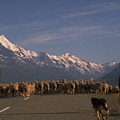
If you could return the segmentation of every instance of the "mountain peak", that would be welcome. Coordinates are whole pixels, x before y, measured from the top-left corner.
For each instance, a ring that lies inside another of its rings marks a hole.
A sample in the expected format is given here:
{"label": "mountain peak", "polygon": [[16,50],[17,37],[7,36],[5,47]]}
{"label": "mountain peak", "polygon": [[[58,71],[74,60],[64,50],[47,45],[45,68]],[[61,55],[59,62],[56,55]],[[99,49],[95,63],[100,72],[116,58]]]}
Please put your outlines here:
{"label": "mountain peak", "polygon": [[5,36],[0,34],[0,41],[1,45],[5,47],[5,48],[10,50],[14,52],[17,56],[28,58],[29,57],[36,57],[38,54],[36,52],[28,50],[26,50],[23,48],[19,46],[14,44],[8,40]]}
{"label": "mountain peak", "polygon": [[14,51],[18,51],[18,47],[10,42],[4,35],[0,35],[0,41],[1,45],[10,50]]}
{"label": "mountain peak", "polygon": [[66,53],[66,52],[61,55],[65,56],[69,56],[70,54],[71,53]]}

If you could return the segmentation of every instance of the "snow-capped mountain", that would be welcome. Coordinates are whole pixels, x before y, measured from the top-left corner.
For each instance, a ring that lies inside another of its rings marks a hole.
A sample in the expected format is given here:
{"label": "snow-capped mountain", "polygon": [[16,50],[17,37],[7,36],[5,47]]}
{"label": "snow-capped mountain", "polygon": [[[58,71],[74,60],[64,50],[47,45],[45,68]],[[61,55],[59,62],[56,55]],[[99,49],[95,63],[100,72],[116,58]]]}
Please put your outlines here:
{"label": "snow-capped mountain", "polygon": [[12,44],[4,35],[0,35],[0,41],[1,45],[5,47],[5,48],[10,50],[14,52],[15,54],[16,55],[21,57],[28,58],[36,57],[37,55],[37,53],[29,50],[25,50],[25,49],[17,45]]}
{"label": "snow-capped mountain", "polygon": [[0,69],[2,69],[2,77],[3,81],[21,81],[25,80],[29,81],[38,80],[60,80],[64,78],[69,80],[78,79],[87,79],[98,78],[111,71],[118,65],[118,62],[109,62],[104,64],[100,64],[87,61],[79,59],[79,58],[73,55],[68,54],[70,53],[65,53],[59,56],[53,55],[49,55],[51,54],[41,52],[39,53],[33,51],[27,50],[17,45],[15,45],[8,40],[5,36],[1,35],[0,36]]}

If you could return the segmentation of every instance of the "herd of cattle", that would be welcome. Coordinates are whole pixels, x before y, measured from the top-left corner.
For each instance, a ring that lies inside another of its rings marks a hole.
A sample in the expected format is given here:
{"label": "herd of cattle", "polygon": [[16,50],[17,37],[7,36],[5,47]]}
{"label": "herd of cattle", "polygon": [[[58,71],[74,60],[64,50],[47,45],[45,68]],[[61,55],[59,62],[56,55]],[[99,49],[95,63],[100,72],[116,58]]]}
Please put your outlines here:
{"label": "herd of cattle", "polygon": [[62,80],[60,81],[43,81],[35,82],[37,81],[31,82],[22,82],[4,83],[0,83],[0,96],[3,97],[16,96],[20,96],[20,95],[24,97],[25,98],[32,95],[37,94],[68,94],[85,93],[97,93],[95,94],[102,93],[106,93],[104,94],[112,93],[116,93],[120,92],[120,90],[118,86],[113,86],[105,82],[100,82],[92,80],[74,80],[72,81]]}

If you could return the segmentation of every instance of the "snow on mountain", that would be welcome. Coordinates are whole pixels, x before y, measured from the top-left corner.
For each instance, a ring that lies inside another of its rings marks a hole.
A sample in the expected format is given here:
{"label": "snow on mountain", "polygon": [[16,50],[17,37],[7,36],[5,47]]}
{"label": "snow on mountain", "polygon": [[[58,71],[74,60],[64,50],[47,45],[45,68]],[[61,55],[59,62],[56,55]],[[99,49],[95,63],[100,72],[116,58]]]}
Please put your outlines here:
{"label": "snow on mountain", "polygon": [[28,50],[26,50],[21,47],[17,45],[15,45],[8,40],[4,35],[0,35],[0,41],[1,45],[8,49],[12,51],[17,55],[21,57],[30,58],[32,57],[36,57],[38,54],[35,52]]}
{"label": "snow on mountain", "polygon": [[109,62],[104,64],[100,64],[91,62],[85,60],[81,60],[81,59],[73,55],[68,54],[70,53],[65,53],[61,55],[58,56],[54,55],[49,55],[51,54],[41,52],[39,53],[33,52],[35,51],[26,50],[23,48],[10,42],[4,35],[0,35],[0,44],[1,42],[0,49],[0,69],[1,67],[4,71],[4,73],[3,78],[7,80],[21,81],[24,80],[56,80],[65,78],[68,79],[86,79],[99,78],[105,74],[113,70],[118,64],[118,62]]}
{"label": "snow on mountain", "polygon": [[69,71],[69,72],[74,70],[74,71],[78,72],[87,78],[92,79],[90,78],[95,78],[100,77],[104,74],[109,72],[113,69],[118,65],[118,62],[113,62],[113,63],[111,62],[103,64],[93,63],[88,61],[82,60],[77,57],[73,55],[68,54],[70,53],[65,53],[60,56],[52,55],[47,54],[49,53],[40,53],[38,62],[40,66],[42,62],[42,65],[46,65],[50,67],[54,67],[59,69],[63,69],[67,71]]}
{"label": "snow on mountain", "polygon": [[70,69],[68,68],[72,67],[76,69],[79,70],[84,74],[86,71],[90,72],[91,70],[95,71],[95,70],[99,72],[101,72],[102,68],[103,67],[99,64],[88,62],[84,60],[81,60],[73,55],[68,54],[70,53],[64,53],[66,54],[61,54],[63,55],[56,57],[58,56],[53,56],[52,54],[51,58],[52,60],[56,62],[56,63],[60,65],[64,64],[66,68]]}

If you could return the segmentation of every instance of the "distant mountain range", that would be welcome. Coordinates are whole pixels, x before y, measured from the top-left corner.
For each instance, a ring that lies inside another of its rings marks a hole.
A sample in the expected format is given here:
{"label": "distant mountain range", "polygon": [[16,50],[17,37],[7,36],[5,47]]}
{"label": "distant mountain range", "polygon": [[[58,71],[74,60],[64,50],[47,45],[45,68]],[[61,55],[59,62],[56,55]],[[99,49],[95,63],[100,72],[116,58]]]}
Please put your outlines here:
{"label": "distant mountain range", "polygon": [[[106,74],[111,73],[115,70],[113,69],[117,69],[119,62],[108,62],[104,64],[95,63],[84,60],[81,59],[73,55],[68,54],[70,53],[65,53],[60,56],[52,55],[51,55],[47,53],[40,52],[38,53],[33,51],[27,50],[26,50],[23,48],[10,42],[4,35],[0,35],[0,69],[2,72],[2,81],[6,82],[15,81],[28,81],[51,80],[62,80],[60,79],[74,80],[79,79],[77,80],[84,79],[96,79],[106,75]],[[113,81],[112,81],[113,83],[115,82]]]}
{"label": "distant mountain range", "polygon": [[120,76],[120,64],[110,72],[102,76],[100,79],[105,81],[105,80],[109,82],[114,84],[117,83],[118,85],[118,81]]}

